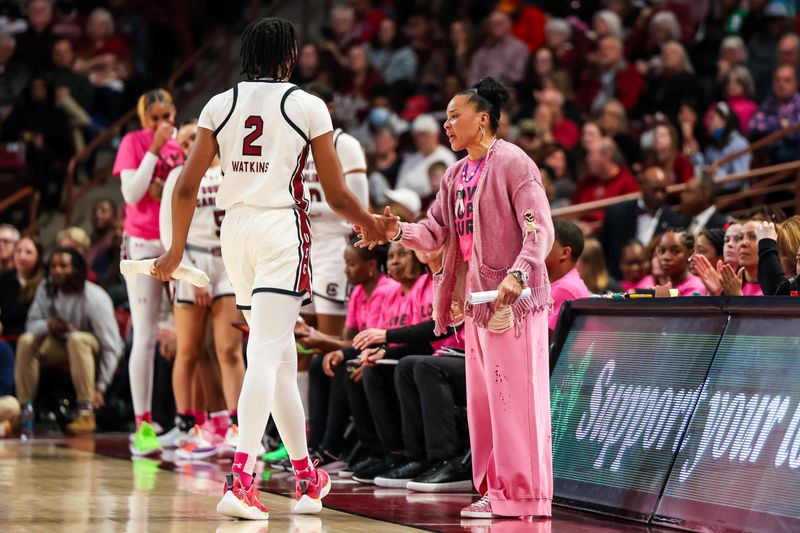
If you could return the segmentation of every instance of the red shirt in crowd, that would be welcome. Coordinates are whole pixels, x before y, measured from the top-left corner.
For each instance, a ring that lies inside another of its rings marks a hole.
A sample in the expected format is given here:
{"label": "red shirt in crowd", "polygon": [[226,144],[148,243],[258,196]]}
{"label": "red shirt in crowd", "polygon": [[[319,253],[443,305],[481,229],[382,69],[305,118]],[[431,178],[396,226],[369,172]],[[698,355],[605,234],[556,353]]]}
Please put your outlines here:
{"label": "red shirt in crowd", "polygon": [[554,125],[552,131],[555,142],[568,149],[573,149],[580,139],[580,131],[577,125],[571,120],[564,118],[559,123]]}
{"label": "red shirt in crowd", "polygon": [[[627,167],[622,166],[617,175],[607,180],[601,180],[590,175],[586,179],[579,183],[572,197],[572,203],[576,204],[609,198],[625,194],[639,191],[639,187],[635,178],[630,172]],[[605,210],[600,210],[587,214],[582,219],[589,222],[602,221],[605,215]]]}

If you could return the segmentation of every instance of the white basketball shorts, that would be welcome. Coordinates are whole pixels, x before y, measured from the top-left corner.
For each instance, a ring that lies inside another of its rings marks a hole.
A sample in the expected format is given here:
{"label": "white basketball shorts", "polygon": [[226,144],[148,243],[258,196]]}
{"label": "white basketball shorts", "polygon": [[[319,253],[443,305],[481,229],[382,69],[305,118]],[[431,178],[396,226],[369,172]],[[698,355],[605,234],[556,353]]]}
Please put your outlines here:
{"label": "white basketball shorts", "polygon": [[250,309],[253,293],[270,292],[300,297],[307,303],[311,300],[311,270],[310,266],[311,234],[308,215],[301,210],[291,208],[273,209],[238,204],[228,209],[222,223],[220,241],[225,269],[233,286],[237,305],[241,309]]}

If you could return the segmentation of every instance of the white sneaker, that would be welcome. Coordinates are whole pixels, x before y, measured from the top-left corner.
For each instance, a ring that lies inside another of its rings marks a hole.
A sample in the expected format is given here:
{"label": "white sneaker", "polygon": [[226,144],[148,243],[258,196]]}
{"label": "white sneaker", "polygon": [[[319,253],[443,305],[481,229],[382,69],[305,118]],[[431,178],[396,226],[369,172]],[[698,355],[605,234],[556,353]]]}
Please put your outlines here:
{"label": "white sneaker", "polygon": [[187,432],[183,432],[175,425],[170,431],[158,436],[158,440],[163,448],[177,448],[182,445],[185,444],[187,436]]}
{"label": "white sneaker", "polygon": [[220,457],[231,458],[234,456],[238,442],[238,427],[236,424],[232,424],[227,431],[223,442],[218,449],[218,453]]}

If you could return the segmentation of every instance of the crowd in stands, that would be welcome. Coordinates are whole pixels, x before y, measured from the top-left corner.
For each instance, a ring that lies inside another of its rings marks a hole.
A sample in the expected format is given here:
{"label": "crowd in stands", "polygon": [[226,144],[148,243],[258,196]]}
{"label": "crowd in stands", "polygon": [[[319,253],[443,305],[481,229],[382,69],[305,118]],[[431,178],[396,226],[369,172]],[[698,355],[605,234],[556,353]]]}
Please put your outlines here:
{"label": "crowd in stands", "polygon": [[171,0],[160,2],[136,0],[115,0],[99,1],[5,0],[0,3],[0,141],[25,147],[6,150],[22,160],[26,170],[14,184],[15,189],[29,184],[41,193],[41,212],[46,213],[59,207],[68,161],[91,140],[133,106],[137,97],[145,89],[164,82],[184,59],[191,55],[213,25],[229,19],[232,8],[227,2]]}
{"label": "crowd in stands", "polygon": [[[800,160],[800,130],[758,152],[727,159],[755,141],[800,122],[800,22],[788,1],[605,0],[597,3],[502,0],[495,5],[428,12],[405,2],[351,0],[333,8],[317,39],[302,43],[291,81],[299,85],[321,84],[334,91],[333,122],[360,141],[367,157],[370,203],[376,211],[387,205],[405,221],[423,218],[451,164],[462,156],[449,149],[441,127],[450,97],[487,75],[501,78],[512,93],[498,129],[498,136],[519,146],[538,164],[553,209],[638,192],[637,198],[586,214],[577,221],[554,219],[556,241],[546,261],[554,303],[548,319],[553,334],[563,302],[595,295],[652,290],[655,296],[773,295],[797,292],[800,272],[800,218],[763,207],[736,221],[717,208],[716,195],[740,190],[742,181],[717,185],[712,177],[745,172],[753,166]],[[441,257],[416,254],[396,243],[373,251],[350,247],[344,257],[351,290],[344,332],[332,336],[298,323],[296,341],[312,356],[309,367],[309,443],[325,467],[337,462],[358,481],[395,486],[412,478],[418,491],[470,489],[468,442],[463,415],[465,401],[464,338],[459,328],[437,337],[431,317],[432,275],[441,268]],[[130,105],[131,97],[161,75],[152,62],[155,48],[170,41],[153,28],[179,21],[169,12],[186,6],[176,0],[142,12],[135,2],[114,1],[85,13],[76,2],[29,1],[25,18],[6,1],[0,28],[0,96],[4,140],[24,142],[28,148],[29,173],[51,208],[59,204],[64,165],[71,154]],[[15,376],[18,402],[34,401],[41,367],[69,367],[79,413],[67,430],[84,432],[87,412],[102,408],[130,334],[124,315],[126,291],[118,266],[124,216],[112,200],[102,199],[93,205],[90,230],[67,227],[49,247],[9,226],[0,226],[0,405],[0,436],[8,433],[21,408],[11,391]],[[182,57],[192,49],[191,30],[172,31],[174,56]],[[353,440],[346,431],[351,416],[361,451],[343,462]],[[666,189],[673,184],[687,185],[672,204]],[[159,335],[161,354],[169,353],[170,334]]]}

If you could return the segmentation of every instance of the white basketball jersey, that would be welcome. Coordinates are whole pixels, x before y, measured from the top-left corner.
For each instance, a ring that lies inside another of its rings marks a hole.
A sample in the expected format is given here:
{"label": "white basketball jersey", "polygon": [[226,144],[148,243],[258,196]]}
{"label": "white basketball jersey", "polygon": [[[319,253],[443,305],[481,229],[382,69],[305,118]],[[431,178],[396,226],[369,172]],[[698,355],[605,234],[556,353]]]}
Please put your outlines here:
{"label": "white basketball jersey", "polygon": [[302,171],[310,149],[310,140],[333,130],[327,107],[318,97],[308,94],[290,83],[271,80],[254,80],[239,83],[231,89],[212,98],[202,111],[197,126],[214,131],[219,147],[223,178],[217,198],[217,207],[224,210],[238,204],[270,208],[297,208],[306,211],[309,203],[302,182]]}
{"label": "white basketball jersey", "polygon": [[[352,227],[348,222],[337,215],[328,207],[326,197],[317,173],[313,158],[309,153],[303,173],[303,179],[306,189],[306,193],[310,201],[310,208],[311,222],[313,235],[317,238],[332,235],[341,235],[346,236],[353,232]],[[365,155],[359,142],[353,137],[337,128],[334,132],[333,140],[342,171],[345,176],[354,171],[360,171],[365,172],[367,167]]]}
{"label": "white basketball jersey", "polygon": [[[204,248],[216,248],[220,246],[220,228],[225,212],[216,206],[216,199],[222,180],[222,174],[219,166],[209,168],[201,181],[196,201],[196,206],[189,230],[187,243]],[[177,179],[183,167],[182,165],[172,170],[167,179],[164,186],[159,216],[160,224],[160,235],[165,248],[169,248],[171,244],[172,229],[171,224],[171,199]]]}

